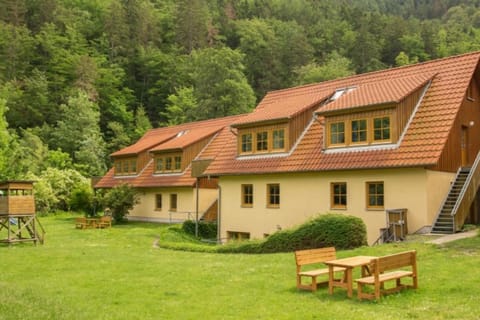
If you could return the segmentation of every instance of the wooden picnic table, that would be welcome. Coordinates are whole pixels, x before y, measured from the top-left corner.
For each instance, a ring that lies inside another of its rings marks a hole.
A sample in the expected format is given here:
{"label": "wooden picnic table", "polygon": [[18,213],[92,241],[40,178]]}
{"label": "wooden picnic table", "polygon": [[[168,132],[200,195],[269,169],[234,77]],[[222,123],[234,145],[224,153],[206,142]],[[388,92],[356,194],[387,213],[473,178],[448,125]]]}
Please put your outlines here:
{"label": "wooden picnic table", "polygon": [[[353,269],[356,267],[361,267],[362,278],[363,277],[370,274],[368,266],[371,262],[371,260],[377,258],[373,256],[355,256],[351,257],[326,261],[323,263],[329,267],[329,294],[333,294],[334,287],[339,287],[346,288],[348,297],[352,298],[353,294]],[[336,280],[334,277],[334,267],[341,267],[346,268],[345,273],[344,279]]]}

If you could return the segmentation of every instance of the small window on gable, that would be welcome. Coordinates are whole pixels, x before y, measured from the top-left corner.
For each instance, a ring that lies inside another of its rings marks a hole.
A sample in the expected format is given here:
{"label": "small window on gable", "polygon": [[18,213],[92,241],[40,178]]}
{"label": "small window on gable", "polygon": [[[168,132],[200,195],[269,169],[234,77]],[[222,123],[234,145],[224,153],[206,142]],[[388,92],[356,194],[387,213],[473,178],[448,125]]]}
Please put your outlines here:
{"label": "small window on gable", "polygon": [[277,129],[279,130],[274,130],[272,131],[273,139],[273,144],[272,146],[274,150],[285,149],[285,130],[283,129]]}
{"label": "small window on gable", "polygon": [[345,142],[345,126],[344,122],[338,122],[334,123],[330,123],[330,144],[344,144]]}
{"label": "small window on gable", "polygon": [[176,171],[180,171],[181,169],[181,156],[175,156],[174,159],[174,170]]}
{"label": "small window on gable", "polygon": [[159,172],[163,171],[163,158],[160,158],[156,159],[156,171]]}
{"label": "small window on gable", "polygon": [[390,140],[390,117],[386,117],[378,118],[374,118],[373,121],[373,140],[376,141],[386,141]]}
{"label": "small window on gable", "polygon": [[165,171],[171,171],[172,169],[172,158],[170,157],[166,157],[165,160]]}
{"label": "small window on gable", "polygon": [[243,153],[247,153],[252,152],[252,133],[241,134],[241,152]]}
{"label": "small window on gable", "polygon": [[352,120],[351,123],[351,142],[354,143],[358,143],[367,142],[367,121],[366,119],[362,119],[360,120]]}
{"label": "small window on gable", "polygon": [[122,173],[122,162],[120,161],[115,161],[115,174],[117,174],[117,175]]}
{"label": "small window on gable", "polygon": [[258,132],[256,135],[256,151],[260,151],[260,152],[264,151],[268,151],[268,132],[266,131],[261,131],[263,132]]}

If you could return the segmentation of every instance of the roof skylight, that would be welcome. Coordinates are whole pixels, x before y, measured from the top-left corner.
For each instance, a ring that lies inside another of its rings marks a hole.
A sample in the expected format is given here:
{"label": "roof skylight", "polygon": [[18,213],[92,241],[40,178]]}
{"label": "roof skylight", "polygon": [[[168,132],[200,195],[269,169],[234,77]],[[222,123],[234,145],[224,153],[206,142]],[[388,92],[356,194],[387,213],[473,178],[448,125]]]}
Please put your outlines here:
{"label": "roof skylight", "polygon": [[345,87],[347,88],[336,89],[335,91],[329,99],[328,102],[331,102],[336,100],[342,96],[343,95],[347,93],[356,89],[356,87]]}

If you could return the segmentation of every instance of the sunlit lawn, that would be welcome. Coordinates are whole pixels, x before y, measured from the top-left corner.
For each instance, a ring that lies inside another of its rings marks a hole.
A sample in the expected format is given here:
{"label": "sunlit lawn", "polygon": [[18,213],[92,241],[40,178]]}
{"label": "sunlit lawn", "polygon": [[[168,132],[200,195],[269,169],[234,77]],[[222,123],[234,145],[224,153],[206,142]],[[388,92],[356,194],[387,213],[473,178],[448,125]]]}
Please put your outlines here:
{"label": "sunlit lawn", "polygon": [[165,235],[169,226],[144,223],[117,225],[110,229],[75,230],[72,215],[40,218],[47,232],[46,244],[35,246],[29,243],[9,246],[0,245],[0,319],[389,319],[480,319],[480,306],[478,299],[480,292],[480,237],[462,240],[443,246],[412,242],[385,245],[338,252],[339,257],[355,255],[381,255],[411,249],[418,250],[419,289],[386,296],[379,303],[347,298],[345,290],[337,289],[331,297],[324,288],[314,293],[297,291],[295,285],[295,265],[292,253],[253,255],[198,253],[162,249],[155,246],[155,240],[168,241]]}

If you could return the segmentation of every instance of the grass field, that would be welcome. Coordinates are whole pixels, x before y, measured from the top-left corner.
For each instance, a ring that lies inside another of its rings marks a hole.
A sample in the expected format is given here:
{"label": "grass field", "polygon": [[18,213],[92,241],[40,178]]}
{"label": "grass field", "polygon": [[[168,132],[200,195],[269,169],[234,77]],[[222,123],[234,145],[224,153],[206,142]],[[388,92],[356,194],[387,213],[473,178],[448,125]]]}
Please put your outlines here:
{"label": "grass field", "polygon": [[174,241],[177,236],[164,225],[141,223],[118,225],[110,229],[75,230],[73,216],[61,215],[52,217],[40,218],[47,232],[45,245],[35,246],[29,243],[8,246],[0,244],[0,319],[223,319],[480,319],[480,305],[477,300],[480,295],[480,236],[439,246],[426,244],[419,240],[337,252],[340,257],[355,255],[382,255],[412,249],[418,250],[419,289],[389,295],[376,302],[348,299],[344,290],[338,288],[331,297],[324,288],[314,293],[297,291],[295,285],[295,266],[293,253],[258,255],[201,253],[169,250],[156,247],[155,242],[158,238],[160,243]]}

